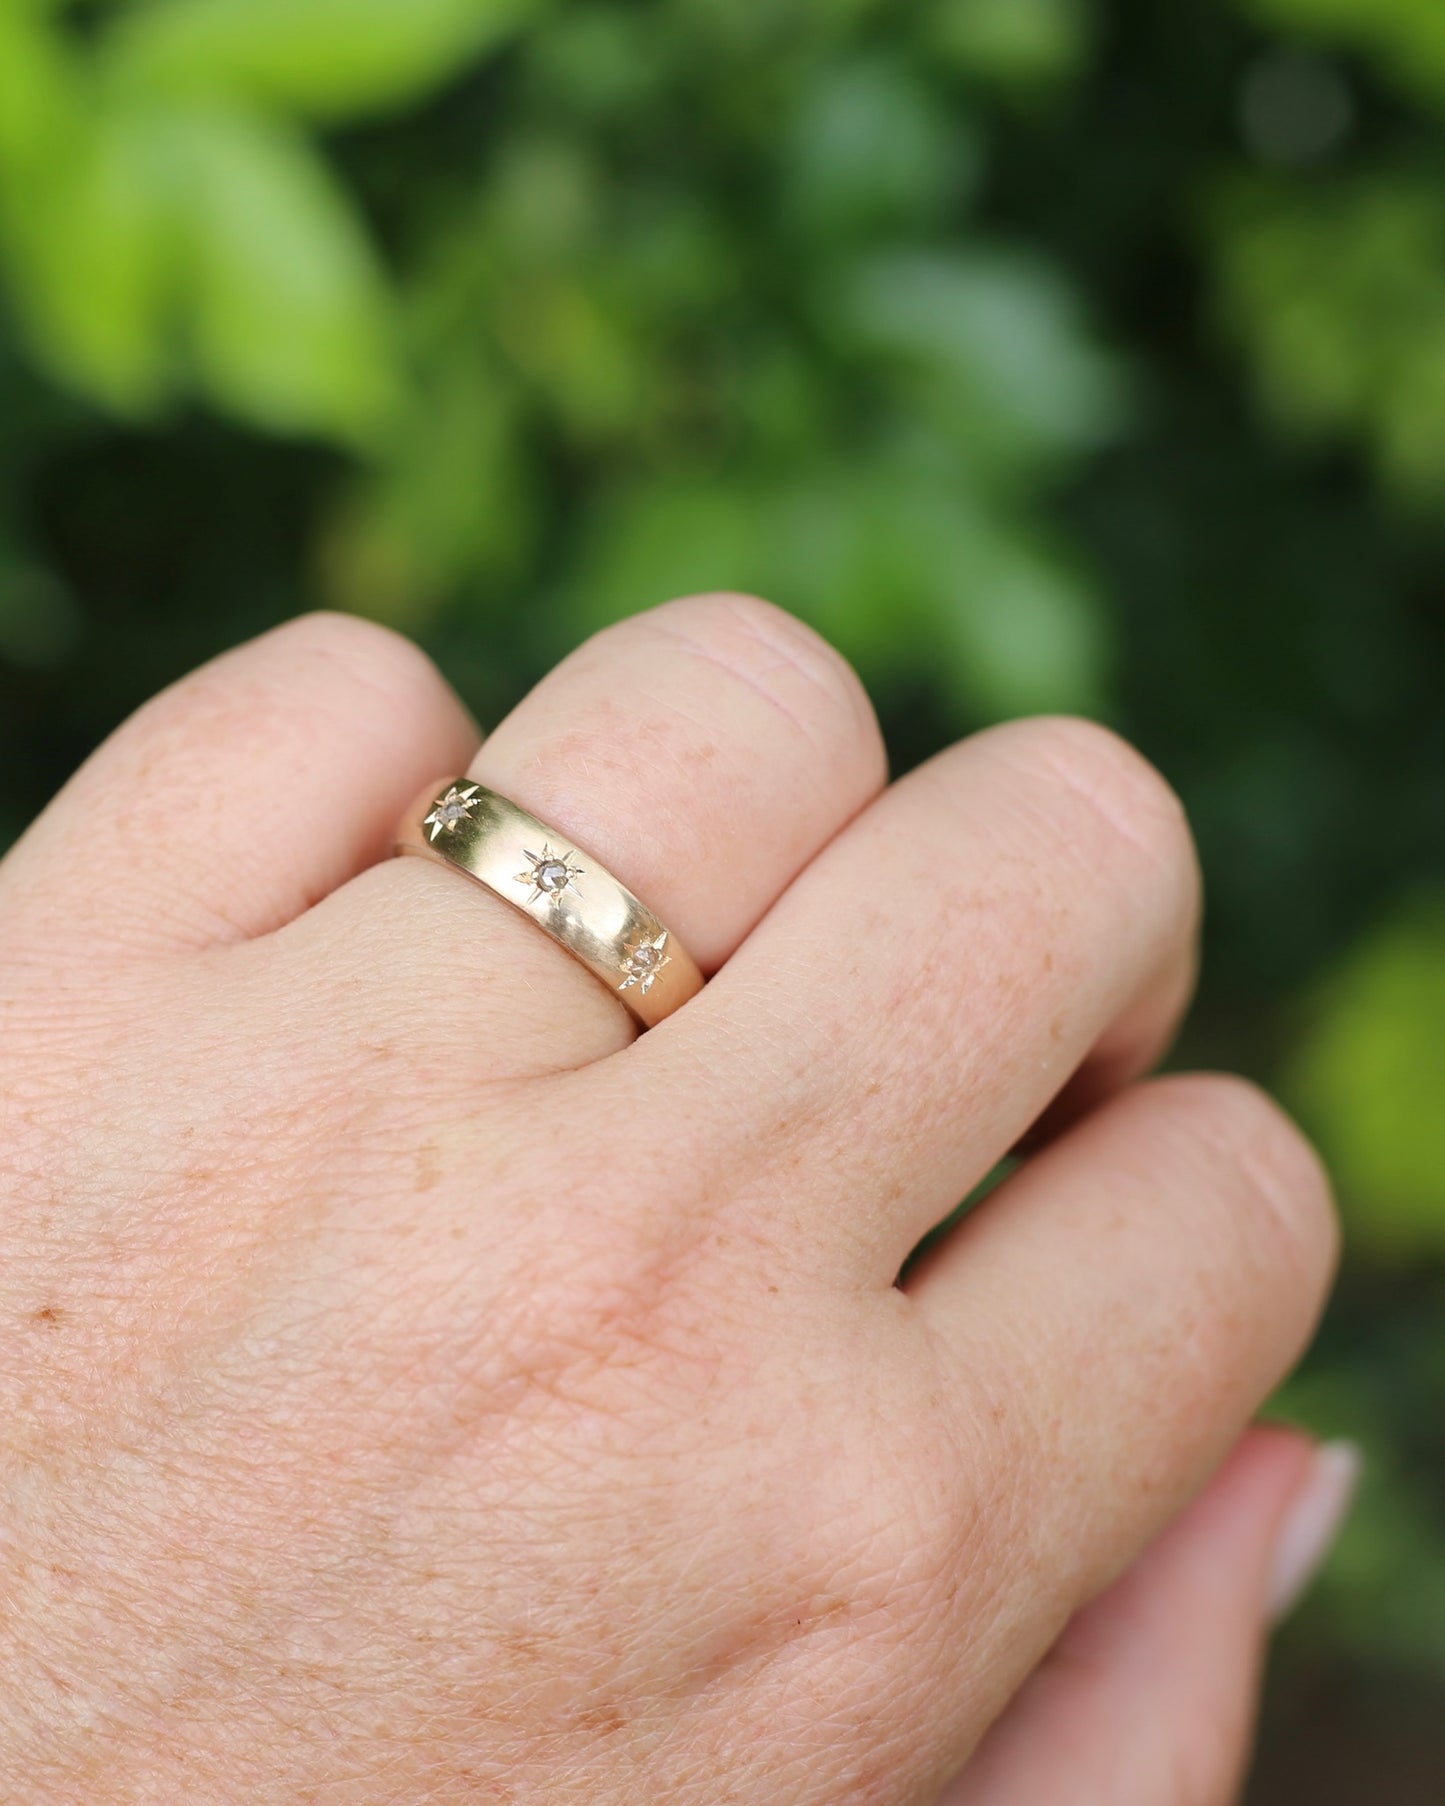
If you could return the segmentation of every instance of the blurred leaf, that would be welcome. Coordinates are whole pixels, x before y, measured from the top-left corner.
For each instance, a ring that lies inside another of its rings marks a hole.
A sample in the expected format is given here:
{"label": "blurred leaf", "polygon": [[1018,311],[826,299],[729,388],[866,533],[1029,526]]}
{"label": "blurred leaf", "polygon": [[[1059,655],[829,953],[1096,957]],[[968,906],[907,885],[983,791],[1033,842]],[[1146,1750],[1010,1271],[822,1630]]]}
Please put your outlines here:
{"label": "blurred leaf", "polygon": [[35,350],[59,379],[123,412],[148,413],[165,397],[172,372],[169,306],[175,249],[175,192],[163,137],[149,114],[117,107],[74,122],[68,144],[52,154],[34,180],[43,199],[18,210],[7,209],[6,243],[15,295]]}
{"label": "blurred leaf", "polygon": [[1267,25],[1322,41],[1351,45],[1373,56],[1382,68],[1404,88],[1436,100],[1445,100],[1445,9],[1435,0],[1243,0],[1244,8]]}
{"label": "blurred leaf", "polygon": [[1380,927],[1327,983],[1316,1019],[1298,1050],[1285,1083],[1337,1175],[1354,1243],[1377,1255],[1397,1259],[1428,1251],[1445,1252],[1445,1071],[1441,1059],[1442,1024],[1445,1020],[1445,898],[1428,898]]}
{"label": "blurred leaf", "polygon": [[[966,467],[911,445],[856,470],[846,492],[835,478],[830,484],[832,507],[843,506],[852,539],[839,545],[823,526],[829,495],[816,492],[810,516],[814,542],[799,534],[792,543],[794,578],[810,619],[879,679],[908,675],[912,647],[928,646],[932,682],[956,722],[974,724],[1041,711],[1103,712],[1108,701],[1109,631],[1097,598],[1077,574],[1049,553],[1032,524],[1013,518],[977,492]],[[817,542],[835,546],[831,566],[817,555]]]}
{"label": "blurred leaf", "polygon": [[898,250],[870,255],[839,274],[821,304],[845,354],[875,360],[908,382],[913,405],[942,431],[955,436],[991,465],[1025,466],[1097,446],[1119,428],[1124,396],[1119,367],[1092,346],[1072,292],[1052,267],[1019,253]]}
{"label": "blurred leaf", "polygon": [[973,121],[956,109],[946,112],[932,87],[895,62],[875,57],[841,64],[825,64],[809,75],[784,150],[784,204],[790,219],[809,232],[833,235],[922,224],[933,218],[975,180],[981,151]]}
{"label": "blurred leaf", "polygon": [[1085,0],[944,0],[930,10],[929,37],[934,53],[966,73],[1006,87],[1033,88],[1056,82],[1076,72],[1089,48],[1094,17]]}
{"label": "blurred leaf", "polygon": [[669,84],[675,80],[671,26],[675,24],[676,11],[664,18],[656,8],[643,9],[629,3],[602,4],[594,3],[560,8],[549,18],[546,29],[534,35],[528,47],[538,89],[572,118],[618,120],[649,116],[666,105]]}
{"label": "blurred leaf", "polygon": [[1029,533],[981,510],[958,468],[929,470],[909,455],[798,472],[787,482],[740,483],[717,471],[650,483],[613,499],[596,520],[568,606],[577,633],[681,593],[725,586],[767,594],[820,628],[874,684],[911,674],[919,645],[927,645],[931,676],[957,718],[977,723],[1022,712],[1105,709],[1109,656],[1108,624],[1088,587],[1042,549]]}
{"label": "blurred leaf", "polygon": [[190,328],[198,376],[213,398],[239,415],[275,431],[317,433],[362,442],[372,439],[397,401],[401,381],[390,296],[353,203],[305,141],[276,124],[213,110],[175,121],[172,144],[186,176]]}
{"label": "blurred leaf", "polygon": [[107,49],[118,77],[145,90],[196,99],[203,96],[244,101],[309,118],[338,121],[389,110],[411,103],[440,81],[459,72],[536,10],[536,0],[148,0],[125,15],[112,34]]}
{"label": "blurred leaf", "polygon": [[574,267],[579,257],[594,249],[603,230],[604,195],[601,172],[587,144],[552,133],[520,136],[503,148],[488,182],[486,220],[463,219],[460,234],[471,238],[473,260],[504,245],[512,262],[554,268]]}
{"label": "blurred leaf", "polygon": [[320,548],[321,585],[331,604],[418,632],[443,608],[457,584],[469,576],[491,583],[515,580],[530,552],[537,508],[531,472],[519,443],[514,401],[498,370],[476,358],[469,366],[450,360],[440,380],[420,384],[389,439],[385,453],[352,488],[327,525]]}
{"label": "blurred leaf", "polygon": [[15,182],[23,171],[34,172],[42,167],[45,157],[63,145],[64,138],[81,113],[80,85],[73,63],[44,19],[36,0],[0,0],[0,178]]}
{"label": "blurred leaf", "polygon": [[569,601],[569,614],[579,629],[615,620],[673,596],[712,588],[748,590],[766,589],[768,569],[767,531],[751,491],[717,478],[676,476],[669,481],[656,480],[606,499],[598,509]]}
{"label": "blurred leaf", "polygon": [[1436,188],[1374,176],[1351,187],[1326,191],[1274,182],[1237,184],[1223,192],[1215,213],[1223,318],[1251,352],[1264,402],[1287,426],[1311,435],[1360,432],[1372,446],[1385,480],[1407,494],[1435,495],[1445,486],[1445,196]]}
{"label": "blurred leaf", "polygon": [[36,0],[11,0],[0,6],[0,245],[14,303],[31,346],[55,378],[121,406],[139,407],[153,396],[158,379],[155,307],[156,195],[143,149],[144,125],[131,114],[110,121],[98,115],[87,70],[69,50]]}
{"label": "blurred leaf", "polygon": [[516,286],[500,298],[495,332],[517,368],[534,383],[537,395],[578,445],[600,443],[625,430],[636,419],[645,377],[643,347],[632,320],[613,307],[596,286],[579,281],[556,280]]}
{"label": "blurred leaf", "polygon": [[263,427],[361,442],[373,436],[394,400],[400,383],[387,286],[350,200],[305,141],[279,125],[215,109],[179,113],[110,96],[74,122],[63,150],[52,151],[35,180],[44,199],[6,213],[5,243],[16,301],[39,356],[66,383],[124,413],[153,413],[187,373],[223,407]]}
{"label": "blurred leaf", "polygon": [[815,54],[866,22],[868,14],[885,11],[889,0],[771,0],[765,5],[738,5],[735,0],[673,0],[669,9],[688,23],[691,39],[732,57],[752,59],[755,68],[803,45]]}
{"label": "blurred leaf", "polygon": [[1063,712],[1102,715],[1106,710],[1109,637],[1098,598],[1073,571],[1022,536],[979,522],[967,542],[966,555],[952,568],[949,594],[937,611],[943,644],[951,642],[955,688],[972,703],[975,714],[988,721],[1021,715]]}

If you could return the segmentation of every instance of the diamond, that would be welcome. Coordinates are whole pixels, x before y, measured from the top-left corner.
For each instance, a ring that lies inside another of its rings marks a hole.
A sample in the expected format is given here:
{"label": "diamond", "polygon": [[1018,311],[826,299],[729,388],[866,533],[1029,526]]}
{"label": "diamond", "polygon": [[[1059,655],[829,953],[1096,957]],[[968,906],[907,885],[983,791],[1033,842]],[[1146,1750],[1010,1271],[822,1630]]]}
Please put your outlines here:
{"label": "diamond", "polygon": [[463,786],[453,785],[434,805],[430,813],[424,818],[423,825],[430,829],[429,839],[434,843],[444,833],[451,833],[463,822],[470,820],[479,800],[479,785],[472,784]]}
{"label": "diamond", "polygon": [[572,855],[570,851],[563,854],[554,853],[545,841],[540,855],[524,848],[526,858],[530,863],[530,870],[515,874],[516,882],[532,887],[527,900],[530,904],[545,895],[554,901],[567,891],[580,896],[581,892],[575,880],[584,873],[584,868],[571,863]]}
{"label": "diamond", "polygon": [[623,957],[624,978],[617,988],[623,991],[637,984],[642,994],[647,994],[664,967],[671,962],[671,956],[664,951],[669,936],[667,930],[662,930],[652,937],[640,939],[627,948]]}

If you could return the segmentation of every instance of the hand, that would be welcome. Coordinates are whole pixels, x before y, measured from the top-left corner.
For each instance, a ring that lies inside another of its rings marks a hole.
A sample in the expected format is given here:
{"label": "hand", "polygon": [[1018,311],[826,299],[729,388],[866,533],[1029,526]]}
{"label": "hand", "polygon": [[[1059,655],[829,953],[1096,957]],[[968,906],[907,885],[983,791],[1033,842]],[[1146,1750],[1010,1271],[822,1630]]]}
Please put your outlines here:
{"label": "hand", "polygon": [[[1235,1785],[1277,1540],[1317,1507],[1323,1470],[1302,1438],[1255,1432],[1189,1516],[1088,1613],[1215,1472],[1311,1332],[1335,1254],[1326,1183],[1301,1137],[1256,1090],[1226,1077],[1138,1081],[1167,1041],[1192,983],[1198,879],[1181,809],[1156,774],[1106,731],[1075,721],[1029,721],[975,736],[886,790],[879,734],[855,677],[795,620],[745,598],[679,602],[604,633],[563,663],[486,741],[414,648],[359,622],[308,618],[228,655],[147,706],[94,757],[0,867],[0,1171],[5,1217],[0,1354],[0,1793],[8,1802],[535,1803],[551,1806],[930,1806],[954,1779],[967,1806],[1215,1806]],[[525,919],[451,871],[384,855],[412,795],[469,763],[472,773],[571,835],[653,905],[715,977],[701,995],[639,1040],[620,1002]],[[895,1284],[910,1249],[1036,1124],[1040,1150]]]}

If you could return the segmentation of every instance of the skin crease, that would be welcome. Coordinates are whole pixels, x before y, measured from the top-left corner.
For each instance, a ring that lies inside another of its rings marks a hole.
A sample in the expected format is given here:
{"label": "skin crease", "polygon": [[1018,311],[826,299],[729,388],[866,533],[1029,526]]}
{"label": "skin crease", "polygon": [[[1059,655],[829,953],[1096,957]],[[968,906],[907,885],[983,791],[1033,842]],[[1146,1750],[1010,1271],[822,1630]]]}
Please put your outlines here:
{"label": "skin crease", "polygon": [[[1127,1789],[1069,1792],[1036,1771],[1010,1795],[1006,1728],[1067,1622],[1112,1585],[1201,1490],[1310,1335],[1335,1259],[1328,1187],[1296,1130],[1252,1088],[1229,1078],[1140,1079],[1166,1043],[1192,981],[1198,879],[1178,804],[1138,756],[1089,723],[1026,722],[973,738],[890,788],[867,699],[840,659],[792,618],[748,597],[690,598],[611,629],[575,653],[485,741],[416,650],[363,623],[313,617],[236,651],[147,707],[77,777],[0,867],[0,1495],[0,1797],[18,1804],[219,1802],[933,1806],[989,1731],[989,1801],[1222,1806],[1236,1783],[1249,1702],[1232,1705],[1230,1751],[1203,1793],[1186,1763],[1139,1764]],[[532,926],[451,872],[384,856],[400,809],[428,781],[468,769],[544,818],[642,894],[715,977],[700,998],[640,1040],[618,1001]],[[1277,1438],[1229,1532],[1212,1660],[1253,1672],[1270,1544],[1308,1460],[1302,1443]],[[908,1249],[1041,1118],[1041,1151],[896,1286]],[[1182,1562],[1157,1559],[1133,1588],[1163,1623]]]}

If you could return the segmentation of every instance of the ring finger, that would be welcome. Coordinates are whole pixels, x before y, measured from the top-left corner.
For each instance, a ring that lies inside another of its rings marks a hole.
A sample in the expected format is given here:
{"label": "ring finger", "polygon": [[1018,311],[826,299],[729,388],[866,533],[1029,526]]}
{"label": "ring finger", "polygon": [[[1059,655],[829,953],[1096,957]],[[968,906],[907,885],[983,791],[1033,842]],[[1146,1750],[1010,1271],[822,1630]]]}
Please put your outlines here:
{"label": "ring finger", "polygon": [[[882,786],[887,766],[875,718],[856,676],[836,653],[793,617],[748,596],[716,595],[684,599],[624,621],[594,637],[547,676],[486,740],[467,773],[542,819],[582,854],[598,860],[656,911],[706,972],[717,969],[797,873]],[[626,1043],[634,1032],[626,1009],[581,966],[497,897],[424,860],[400,860],[366,871],[292,926],[287,937],[313,975],[346,946],[341,982],[352,987],[358,965],[367,969],[365,1008],[374,1013],[401,997],[454,1056],[459,1040],[473,1051],[462,1064],[474,1075],[477,1055],[510,1074],[582,1065]]]}

